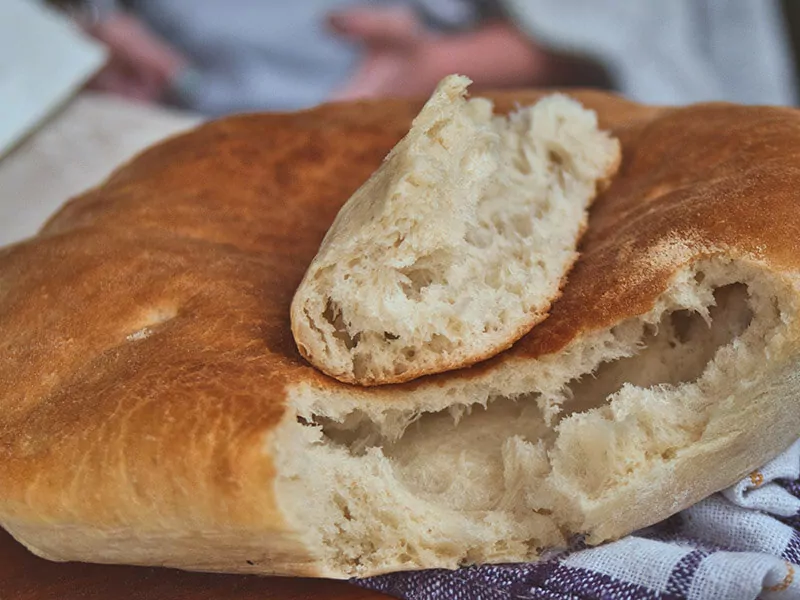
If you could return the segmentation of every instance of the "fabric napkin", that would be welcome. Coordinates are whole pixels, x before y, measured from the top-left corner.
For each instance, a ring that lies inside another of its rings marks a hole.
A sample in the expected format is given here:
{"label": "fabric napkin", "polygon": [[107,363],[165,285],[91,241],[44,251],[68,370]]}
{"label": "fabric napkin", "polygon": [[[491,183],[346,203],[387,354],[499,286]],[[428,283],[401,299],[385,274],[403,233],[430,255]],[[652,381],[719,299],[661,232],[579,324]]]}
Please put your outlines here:
{"label": "fabric napkin", "polygon": [[474,566],[454,571],[438,570],[396,573],[358,580],[353,583],[408,600],[691,600],[800,599],[800,443],[799,439],[786,452],[733,486],[704,500],[663,522],[614,542],[593,548],[577,547],[534,563]]}

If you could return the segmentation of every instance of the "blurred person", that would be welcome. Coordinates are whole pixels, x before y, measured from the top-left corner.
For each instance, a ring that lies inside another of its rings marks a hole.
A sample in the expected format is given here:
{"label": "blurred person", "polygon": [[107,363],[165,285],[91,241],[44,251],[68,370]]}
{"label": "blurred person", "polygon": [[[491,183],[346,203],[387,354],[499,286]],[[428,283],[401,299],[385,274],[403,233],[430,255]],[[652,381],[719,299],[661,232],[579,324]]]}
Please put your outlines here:
{"label": "blurred person", "polygon": [[94,87],[147,101],[167,100],[207,114],[260,110],[285,110],[312,106],[329,99],[426,95],[445,74],[457,72],[472,77],[476,87],[575,86],[611,87],[640,102],[676,104],[707,100],[726,100],[747,103],[794,104],[795,82],[791,49],[778,0],[671,0],[665,3],[616,0],[295,0],[286,3],[249,0],[139,0],[117,3],[106,0],[92,3],[93,18],[86,28],[111,48],[113,58],[93,82]]}
{"label": "blurred person", "polygon": [[502,3],[486,2],[419,0],[414,7],[390,8],[356,7],[330,15],[329,22],[332,29],[344,37],[361,45],[364,54],[356,71],[334,94],[335,99],[389,96],[421,96],[430,93],[440,79],[451,72],[469,75],[478,88],[579,85],[610,88],[610,82],[602,66],[589,57],[556,51],[542,44],[519,28],[504,10]]}
{"label": "blurred person", "polygon": [[[330,11],[352,7],[352,0],[128,0],[96,0],[79,2],[83,10],[75,12],[85,29],[111,49],[111,60],[91,83],[91,87],[144,101],[165,101],[211,115],[256,110],[291,110],[315,105],[328,99],[357,67],[362,51],[361,46],[332,32],[326,23]],[[376,9],[397,5],[396,0],[362,0],[358,5]]]}
{"label": "blurred person", "polygon": [[[432,88],[431,80],[448,71],[462,71],[480,84],[591,85],[597,82],[597,74],[606,74],[613,88],[633,99],[652,104],[680,104],[712,100],[781,105],[796,104],[797,86],[793,53],[781,0],[674,0],[664,1],[600,0],[450,0],[449,5],[473,6],[471,18],[462,19],[455,34],[441,35],[405,25],[404,36],[390,28],[385,12],[368,6],[335,16],[334,24],[345,36],[363,43],[367,53],[355,76],[336,96],[342,98],[401,95],[407,90],[419,93],[421,87]],[[385,40],[402,38],[404,43],[387,44]],[[529,69],[509,70],[510,65],[524,65]],[[527,41],[528,59],[523,57]],[[525,72],[528,81],[518,79]]]}

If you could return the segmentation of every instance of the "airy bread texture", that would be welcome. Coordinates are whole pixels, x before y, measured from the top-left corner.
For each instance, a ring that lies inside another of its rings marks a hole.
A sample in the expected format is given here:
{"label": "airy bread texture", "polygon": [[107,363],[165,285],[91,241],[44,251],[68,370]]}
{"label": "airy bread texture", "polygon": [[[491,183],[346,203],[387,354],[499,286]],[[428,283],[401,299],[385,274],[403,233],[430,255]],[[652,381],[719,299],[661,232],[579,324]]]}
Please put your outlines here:
{"label": "airy bread texture", "polygon": [[[588,543],[597,543],[652,522],[654,508],[670,514],[683,508],[707,478],[722,483],[710,470],[717,467],[741,477],[754,467],[730,450],[749,439],[741,419],[783,418],[776,408],[762,404],[763,397],[776,391],[774,378],[768,386],[762,379],[774,367],[790,377],[776,386],[785,397],[794,395],[795,371],[770,359],[787,351],[783,317],[798,310],[796,292],[746,263],[717,259],[698,262],[678,273],[648,313],[576,340],[559,353],[528,362],[509,361],[486,378],[449,384],[447,390],[420,388],[387,406],[355,401],[351,394],[323,393],[313,387],[297,389],[290,398],[302,420],[279,431],[272,447],[283,477],[277,489],[291,523],[306,528],[308,545],[323,548],[332,572],[345,571],[352,575],[433,565],[454,568],[465,562],[506,562],[535,557],[543,548],[563,548],[573,536],[586,535]],[[301,501],[309,496],[317,500],[313,508]],[[796,338],[788,346],[796,351]]]}
{"label": "airy bread texture", "polygon": [[506,116],[493,116],[492,102],[486,98],[465,99],[469,78],[451,75],[443,80],[415,119],[410,130],[371,178],[343,205],[297,291],[291,307],[292,329],[300,353],[319,369],[341,381],[366,385],[395,383],[472,364],[507,348],[544,318],[577,254],[576,245],[586,223],[588,206],[620,164],[619,142],[597,128],[596,115],[565,95],[551,95]]}
{"label": "airy bread texture", "polygon": [[[791,445],[800,430],[800,252],[800,114],[794,110],[714,104],[656,110],[599,93],[574,93],[620,141],[624,158],[620,172],[595,202],[579,258],[549,316],[508,350],[478,365],[401,384],[365,388],[340,383],[312,368],[297,352],[287,318],[293,294],[337,212],[406,132],[421,103],[398,101],[333,105],[298,114],[241,116],[222,120],[156,146],[118,171],[104,185],[68,203],[35,238],[0,252],[0,524],[34,552],[51,559],[165,565],[187,569],[341,577],[473,563],[530,560],[579,536],[594,545],[652,524],[734,482]],[[491,94],[499,112],[537,101],[539,93]]]}

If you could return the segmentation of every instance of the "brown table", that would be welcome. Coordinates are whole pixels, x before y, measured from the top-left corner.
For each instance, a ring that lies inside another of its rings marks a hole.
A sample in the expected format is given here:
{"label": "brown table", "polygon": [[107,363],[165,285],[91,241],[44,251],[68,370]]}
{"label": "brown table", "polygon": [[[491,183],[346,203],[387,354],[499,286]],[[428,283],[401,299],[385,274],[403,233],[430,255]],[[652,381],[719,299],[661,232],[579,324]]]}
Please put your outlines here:
{"label": "brown table", "polygon": [[387,600],[387,596],[368,591],[339,581],[190,573],[169,569],[86,564],[82,563],[54,563],[34,556],[5,532],[0,529],[0,599],[5,600],[328,600]]}

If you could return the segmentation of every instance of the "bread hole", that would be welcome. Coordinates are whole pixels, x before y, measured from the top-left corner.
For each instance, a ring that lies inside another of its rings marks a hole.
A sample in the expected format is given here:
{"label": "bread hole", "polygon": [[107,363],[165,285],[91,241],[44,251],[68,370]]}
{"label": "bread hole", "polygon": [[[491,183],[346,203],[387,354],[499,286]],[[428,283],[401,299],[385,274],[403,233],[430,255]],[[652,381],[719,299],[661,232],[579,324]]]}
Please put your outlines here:
{"label": "bread hole", "polygon": [[715,305],[709,308],[710,324],[698,313],[685,310],[676,311],[665,314],[657,326],[647,325],[642,327],[641,350],[633,356],[602,364],[593,375],[587,375],[569,385],[568,396],[572,398],[565,403],[562,418],[577,412],[582,412],[605,405],[607,398],[622,388],[625,383],[644,388],[649,388],[658,385],[676,386],[684,383],[696,381],[713,359],[718,349],[729,344],[746,330],[752,319],[753,313],[748,303],[747,286],[738,283],[717,288],[714,292]]}
{"label": "bread hole", "polygon": [[384,339],[387,341],[393,341],[399,339],[400,336],[392,333],[390,332],[384,332]]}
{"label": "bread hole", "polygon": [[393,373],[396,375],[401,375],[409,370],[409,365],[403,362],[396,362],[393,366]]}
{"label": "bread hole", "polygon": [[507,292],[516,296],[521,297],[524,295],[523,288],[523,283],[518,280],[512,280],[504,286]]}
{"label": "bread hole", "polygon": [[506,235],[506,223],[500,215],[494,214],[491,219],[492,226],[495,231],[497,235],[503,236]]}
{"label": "bread hole", "polygon": [[444,119],[433,124],[425,133],[426,137],[431,140],[436,142],[444,148],[447,149],[442,136],[441,133],[443,129],[447,123]]}
{"label": "bread hole", "polygon": [[564,156],[559,152],[553,149],[548,149],[548,161],[554,165],[559,166],[564,163]]}
{"label": "bread hole", "polygon": [[673,334],[674,340],[670,340],[671,347],[676,346],[675,342],[682,344],[686,343],[690,340],[690,336],[694,333],[698,331],[698,320],[703,321],[702,317],[696,313],[684,310],[674,312],[669,315],[669,321]]}
{"label": "bread hole", "polygon": [[489,510],[501,505],[514,486],[514,478],[503,479],[504,461],[513,460],[513,452],[508,447],[508,439],[513,436],[521,440],[536,440],[553,434],[545,425],[534,395],[516,400],[502,397],[495,399],[487,406],[462,406],[462,411],[450,410],[413,415],[397,410],[381,427],[372,422],[366,414],[356,410],[340,422],[324,418],[317,418],[322,434],[329,442],[347,449],[353,456],[364,456],[370,448],[379,447],[392,464],[393,471],[402,485],[417,495],[430,501],[461,510]]}
{"label": "bread hole", "polygon": [[529,216],[519,215],[514,215],[511,219],[511,223],[515,232],[521,237],[526,238],[531,236],[533,232],[533,223]]}
{"label": "bread hole", "polygon": [[368,372],[369,366],[369,358],[361,354],[357,354],[353,359],[353,374],[356,379],[364,379]]}
{"label": "bread hole", "polygon": [[360,338],[360,333],[353,336],[349,333],[347,326],[343,318],[339,305],[328,297],[325,309],[322,316],[334,329],[333,336],[344,343],[345,347],[349,350],[353,349],[358,345]]}
{"label": "bread hole", "polygon": [[416,349],[412,347],[406,347],[402,349],[402,355],[403,355],[405,359],[411,361],[412,359],[413,361],[416,356]]}
{"label": "bread hole", "polygon": [[465,234],[465,241],[469,244],[480,249],[485,249],[492,245],[492,233],[485,227],[481,227],[477,228],[471,229]]}
{"label": "bread hole", "polygon": [[434,273],[431,269],[411,267],[399,271],[408,281],[401,283],[401,288],[406,297],[415,301],[420,301],[422,290],[426,288],[433,283],[435,277]]}
{"label": "bread hole", "polygon": [[388,411],[382,428],[373,423],[367,414],[359,410],[354,410],[339,421],[322,416],[304,417],[304,422],[307,426],[320,427],[324,436],[338,445],[346,447],[352,455],[359,456],[364,454],[367,449],[380,446],[395,439],[400,438],[410,424],[414,422],[414,418],[401,411]]}
{"label": "bread hole", "polygon": [[334,494],[333,500],[336,505],[340,510],[343,518],[348,521],[352,520],[352,515],[346,500],[339,494]]}
{"label": "bread hole", "polygon": [[452,341],[444,335],[438,334],[434,334],[427,346],[429,350],[439,354],[448,353],[452,350],[454,345]]}
{"label": "bread hole", "polygon": [[[315,320],[311,316],[309,312],[308,308],[304,308],[303,311],[305,319],[309,327],[318,337],[322,338],[326,337],[324,333],[317,325]],[[302,344],[298,344],[298,349],[302,351],[306,355],[308,355],[308,347]],[[326,343],[325,348],[326,354],[330,351]]]}
{"label": "bread hole", "polygon": [[495,267],[493,268],[489,268],[484,274],[484,282],[490,287],[494,289],[502,289],[504,281],[503,276],[503,270],[499,267]]}

